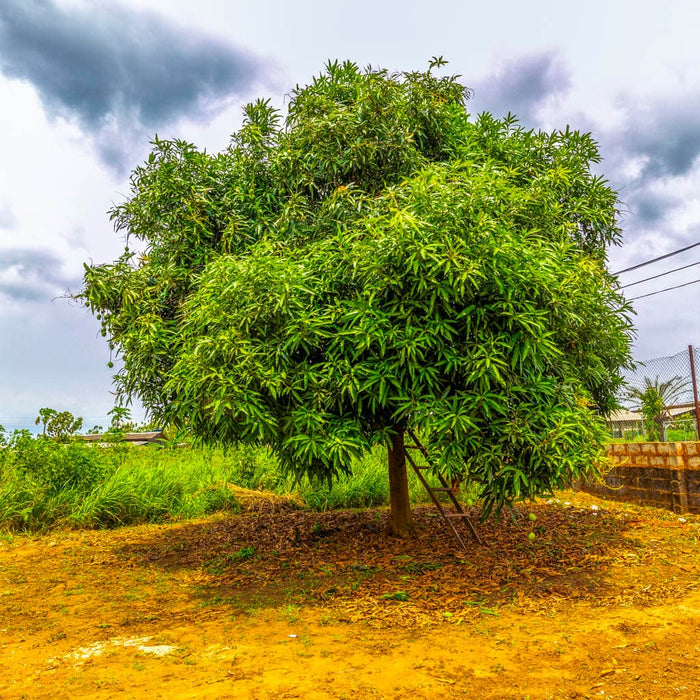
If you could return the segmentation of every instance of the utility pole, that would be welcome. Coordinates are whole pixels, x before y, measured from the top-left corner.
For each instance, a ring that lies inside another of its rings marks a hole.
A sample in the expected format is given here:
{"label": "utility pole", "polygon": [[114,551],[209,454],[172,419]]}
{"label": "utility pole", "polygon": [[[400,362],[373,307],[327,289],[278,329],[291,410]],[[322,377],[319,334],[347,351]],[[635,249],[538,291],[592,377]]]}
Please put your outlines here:
{"label": "utility pole", "polygon": [[692,382],[694,403],[695,407],[696,429],[696,433],[699,439],[700,437],[700,406],[698,400],[698,396],[696,376],[695,367],[693,346],[689,344],[688,349],[690,362]]}

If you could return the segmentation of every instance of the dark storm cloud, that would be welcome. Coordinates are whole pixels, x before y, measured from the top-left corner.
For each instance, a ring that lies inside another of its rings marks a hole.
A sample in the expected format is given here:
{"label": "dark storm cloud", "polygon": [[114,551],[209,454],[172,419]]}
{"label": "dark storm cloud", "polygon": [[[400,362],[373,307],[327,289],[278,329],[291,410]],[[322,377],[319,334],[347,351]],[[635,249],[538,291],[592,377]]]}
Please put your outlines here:
{"label": "dark storm cloud", "polygon": [[652,177],[683,176],[689,172],[700,154],[700,121],[698,117],[700,102],[697,98],[685,99],[679,96],[673,103],[668,101],[639,104],[626,99],[624,104],[630,126],[618,135],[619,146],[631,156],[644,159],[641,177]]}
{"label": "dark storm cloud", "polygon": [[515,114],[524,125],[532,126],[536,119],[537,110],[550,98],[565,92],[569,87],[571,82],[569,73],[561,63],[556,51],[546,51],[525,56],[506,62],[490,74],[475,83],[473,101],[477,111],[488,111],[497,116],[503,116],[509,112]]}
{"label": "dark storm cloud", "polygon": [[628,206],[636,224],[645,227],[657,225],[665,216],[671,208],[678,204],[677,198],[670,195],[657,193],[642,184],[636,188],[631,194],[627,202]]}
{"label": "dark storm cloud", "polygon": [[11,298],[22,301],[43,301],[63,292],[72,284],[78,283],[78,279],[67,276],[63,273],[61,259],[49,252],[22,248],[0,250],[0,294],[4,294]]}
{"label": "dark storm cloud", "polygon": [[[85,7],[59,7],[50,0],[4,0],[0,4],[0,69],[6,76],[27,81],[34,85],[49,113],[75,117],[84,130],[98,137],[106,130],[113,135],[123,130],[130,135],[148,133],[185,115],[191,118],[204,118],[227,98],[244,93],[265,76],[262,64],[249,53],[211,37],[172,24],[154,14],[129,10],[113,4],[101,3]],[[106,159],[118,160],[120,156],[116,138],[109,138],[113,145],[102,144],[101,151]]]}
{"label": "dark storm cloud", "polygon": [[621,222],[627,244],[653,231],[657,236],[661,230],[665,231],[664,237],[671,238],[665,220],[671,212],[675,211],[682,201],[680,195],[662,187],[663,179],[647,174],[636,177],[627,177],[620,167],[630,154],[616,148],[614,156],[612,150],[605,147],[605,138],[601,147],[603,162],[600,171],[617,193],[621,208]]}
{"label": "dark storm cloud", "polygon": [[622,126],[603,131],[601,135],[601,151],[604,157],[604,167],[613,187],[619,191],[620,198],[629,208],[630,216],[627,220],[628,231],[633,237],[643,230],[653,230],[664,226],[664,219],[682,204],[682,197],[672,185],[675,180],[690,175],[700,156],[700,122],[697,118],[700,102],[693,92],[666,100],[633,99],[627,96],[619,100]]}

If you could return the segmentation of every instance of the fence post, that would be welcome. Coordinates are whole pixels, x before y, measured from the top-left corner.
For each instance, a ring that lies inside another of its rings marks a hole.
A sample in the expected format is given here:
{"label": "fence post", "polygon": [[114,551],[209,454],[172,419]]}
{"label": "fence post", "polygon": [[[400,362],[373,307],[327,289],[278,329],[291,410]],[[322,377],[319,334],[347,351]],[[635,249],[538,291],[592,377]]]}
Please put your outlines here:
{"label": "fence post", "polygon": [[691,343],[688,348],[691,370],[694,403],[695,407],[696,429],[697,436],[700,438],[700,406],[698,400],[697,384],[696,377],[693,347]]}

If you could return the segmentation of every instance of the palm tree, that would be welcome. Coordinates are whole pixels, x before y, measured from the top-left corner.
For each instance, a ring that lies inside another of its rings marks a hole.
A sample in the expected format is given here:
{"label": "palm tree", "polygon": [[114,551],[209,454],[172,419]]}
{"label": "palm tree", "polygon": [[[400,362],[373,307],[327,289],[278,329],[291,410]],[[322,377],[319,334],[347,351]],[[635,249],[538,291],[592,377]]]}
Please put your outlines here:
{"label": "palm tree", "polygon": [[665,441],[665,421],[668,416],[666,407],[676,404],[689,387],[689,381],[678,375],[660,383],[658,375],[653,381],[648,377],[644,377],[644,388],[632,387],[627,390],[626,398],[641,402],[641,411],[644,418],[647,435],[647,439],[652,441],[657,440]]}

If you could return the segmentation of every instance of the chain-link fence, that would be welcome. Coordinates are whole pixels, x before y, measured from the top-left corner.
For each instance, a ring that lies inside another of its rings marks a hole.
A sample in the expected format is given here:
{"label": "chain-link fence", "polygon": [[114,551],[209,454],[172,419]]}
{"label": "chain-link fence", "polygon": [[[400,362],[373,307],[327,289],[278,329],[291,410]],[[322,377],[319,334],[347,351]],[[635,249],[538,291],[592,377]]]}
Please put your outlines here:
{"label": "chain-link fence", "polygon": [[610,414],[608,418],[608,424],[613,438],[626,440],[679,441],[698,439],[698,430],[691,358],[694,363],[696,376],[700,376],[700,348],[690,348],[671,356],[661,357],[637,363],[636,369],[625,372],[626,386],[619,396],[620,403],[623,408]]}

